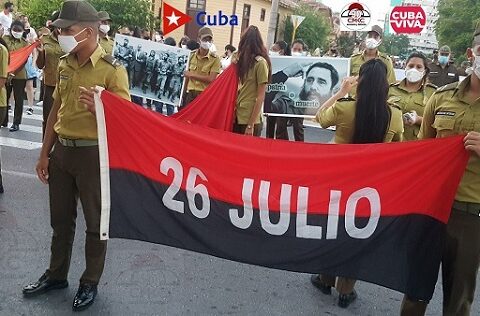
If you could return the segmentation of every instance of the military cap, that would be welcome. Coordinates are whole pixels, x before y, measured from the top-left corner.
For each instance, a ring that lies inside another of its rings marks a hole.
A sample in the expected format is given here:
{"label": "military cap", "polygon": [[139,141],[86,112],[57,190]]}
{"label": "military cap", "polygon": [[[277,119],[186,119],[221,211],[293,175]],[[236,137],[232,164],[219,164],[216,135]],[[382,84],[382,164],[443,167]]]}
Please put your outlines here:
{"label": "military cap", "polygon": [[92,5],[86,1],[80,0],[68,0],[63,3],[58,19],[51,24],[55,27],[62,28],[67,28],[75,24],[82,22],[99,22],[100,18],[98,17],[98,13]]}
{"label": "military cap", "polygon": [[108,12],[104,11],[100,11],[98,12],[98,16],[101,22],[102,21],[108,21],[112,22],[112,19],[110,17]]}
{"label": "military cap", "polygon": [[375,32],[380,36],[382,37],[383,35],[383,30],[380,26],[376,25],[373,25],[370,31],[367,32]]}
{"label": "military cap", "polygon": [[213,33],[211,29],[209,27],[205,26],[201,28],[200,28],[198,32],[198,37],[199,35],[200,40],[204,40],[202,39],[209,36],[213,38]]}
{"label": "military cap", "polygon": [[53,12],[51,16],[50,20],[53,22],[59,18],[60,11],[57,10]]}
{"label": "military cap", "polygon": [[446,45],[444,45],[439,49],[439,53],[450,53],[451,51],[450,47]]}

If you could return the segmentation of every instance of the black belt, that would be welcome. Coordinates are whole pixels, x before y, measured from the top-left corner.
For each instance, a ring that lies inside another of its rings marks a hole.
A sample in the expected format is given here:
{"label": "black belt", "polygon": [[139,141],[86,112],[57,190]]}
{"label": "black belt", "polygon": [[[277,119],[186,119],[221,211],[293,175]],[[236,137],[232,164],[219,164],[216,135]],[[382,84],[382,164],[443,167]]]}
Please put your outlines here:
{"label": "black belt", "polygon": [[471,214],[476,216],[480,216],[480,203],[465,202],[459,201],[454,201],[452,208],[456,210],[457,210]]}

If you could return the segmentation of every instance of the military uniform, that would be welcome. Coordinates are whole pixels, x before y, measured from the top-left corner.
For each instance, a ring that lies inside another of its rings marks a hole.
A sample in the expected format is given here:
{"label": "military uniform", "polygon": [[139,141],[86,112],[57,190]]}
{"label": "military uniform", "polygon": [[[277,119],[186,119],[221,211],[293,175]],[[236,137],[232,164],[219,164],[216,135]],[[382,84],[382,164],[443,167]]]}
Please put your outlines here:
{"label": "military uniform", "polygon": [[[244,134],[249,122],[257,100],[258,90],[258,86],[264,84],[268,83],[269,70],[267,61],[262,56],[257,56],[255,64],[247,73],[243,81],[240,82],[238,92],[236,107],[236,118],[234,128],[234,132],[241,134]],[[261,113],[255,119],[253,129],[254,127],[254,136],[260,136],[262,128],[262,117]]]}
{"label": "military uniform", "polygon": [[170,68],[170,63],[168,62],[168,58],[167,59],[166,56],[163,57],[157,61],[157,81],[156,92],[158,92],[158,98],[160,98],[166,94],[166,90],[165,87],[167,79],[167,74]]}
{"label": "military uniform", "polygon": [[[6,47],[0,44],[0,78],[7,80],[8,75],[9,52]],[[5,116],[8,116],[7,99],[6,95],[7,95],[5,86],[4,85],[0,87],[0,121],[4,120]],[[0,193],[3,193],[3,184],[1,172],[1,155],[0,157]]]}
{"label": "military uniform", "polygon": [[[212,73],[219,74],[221,67],[221,62],[219,57],[214,53],[209,51],[205,56],[199,56],[199,50],[194,50],[190,56],[189,63],[189,71],[199,75],[207,76]],[[184,104],[186,105],[193,101],[199,94],[205,90],[209,83],[189,78],[188,82],[187,89],[188,94]]]}
{"label": "military uniform", "polygon": [[459,81],[459,76],[458,71],[453,64],[447,64],[444,68],[437,62],[435,63],[430,63],[428,67],[429,67],[430,71],[428,75],[428,78],[431,83],[439,87],[452,83]]}
{"label": "military uniform", "polygon": [[173,64],[171,68],[171,72],[170,91],[169,98],[171,102],[174,102],[174,100],[176,96],[180,97],[181,88],[182,82],[182,77],[184,73],[185,69],[185,63],[176,63],[174,66]]}
{"label": "military uniform", "polygon": [[[472,153],[457,191],[451,214],[447,226],[447,238],[442,259],[442,277],[444,296],[443,315],[469,315],[474,296],[477,272],[480,265],[480,240],[479,236],[480,228],[480,159],[477,155]],[[441,87],[432,95],[425,109],[419,139],[448,137],[454,135],[463,135],[471,131],[480,132],[480,100],[468,101],[465,94],[473,75],[460,82],[454,83]],[[424,315],[427,302],[415,301],[415,298],[405,298],[402,307],[402,315]]]}
{"label": "military uniform", "polygon": [[155,70],[155,66],[157,61],[156,59],[156,55],[154,54],[153,56],[149,55],[146,61],[145,68],[145,76],[143,81],[142,86],[143,93],[147,93],[147,90],[149,87],[151,91],[152,89],[152,77]]}
{"label": "military uniform", "polygon": [[97,129],[95,116],[91,113],[78,101],[80,92],[79,87],[101,86],[125,99],[130,100],[127,75],[125,69],[111,57],[107,55],[101,47],[97,48],[85,64],[79,65],[75,56],[71,55],[62,56],[58,69],[58,82],[53,96],[56,102],[61,103],[54,129],[58,136],[58,140],[50,156],[49,175],[50,202],[52,225],[54,232],[52,240],[50,266],[47,272],[50,277],[57,280],[63,280],[67,278],[70,262],[71,251],[75,230],[75,221],[77,209],[77,196],[81,199],[87,227],[85,251],[86,255],[86,269],[81,278],[81,283],[97,284],[103,271],[106,248],[106,242],[99,239],[101,205],[100,194],[100,175],[97,136]]}
{"label": "military uniform", "polygon": [[[334,141],[338,144],[348,144],[352,143],[354,133],[356,101],[352,98],[344,98],[338,100],[334,105],[328,108],[324,108],[319,111],[316,116],[316,121],[319,122],[323,129],[332,126],[336,126],[336,129]],[[398,142],[403,140],[403,125],[402,114],[400,110],[394,106],[390,106],[391,114],[390,122],[383,142]]]}
{"label": "military uniform", "polygon": [[106,53],[110,55],[112,54],[114,44],[114,40],[112,39],[107,35],[104,37],[99,39],[99,43]]}
{"label": "military uniform", "polygon": [[47,36],[43,36],[41,40],[44,47],[44,52],[45,60],[44,58],[43,76],[44,86],[43,109],[43,132],[45,129],[46,123],[51,109],[53,104],[53,94],[57,82],[58,74],[57,70],[60,57],[64,55],[64,53],[61,48],[57,39],[51,34]]}
{"label": "military uniform", "polygon": [[[13,74],[14,76],[11,80],[10,84],[7,84],[7,100],[9,100],[13,89],[15,102],[14,117],[13,125],[19,126],[21,123],[23,112],[23,105],[25,93],[25,89],[27,76],[26,71],[24,66],[23,66]],[[9,35],[5,35],[3,38],[7,45],[9,52],[13,52],[14,51],[22,48],[28,46],[28,44],[23,38],[17,39]],[[8,115],[4,118],[2,126],[8,126]]]}
{"label": "military uniform", "polygon": [[[414,111],[420,116],[423,116],[424,110],[428,100],[435,91],[437,87],[430,83],[424,83],[418,91],[414,92],[407,91],[405,87],[406,83],[406,79],[390,85],[388,103],[394,104],[401,110],[403,114]],[[406,124],[404,127],[403,139],[408,141],[412,140],[416,140],[421,126],[416,124],[412,126]]]}

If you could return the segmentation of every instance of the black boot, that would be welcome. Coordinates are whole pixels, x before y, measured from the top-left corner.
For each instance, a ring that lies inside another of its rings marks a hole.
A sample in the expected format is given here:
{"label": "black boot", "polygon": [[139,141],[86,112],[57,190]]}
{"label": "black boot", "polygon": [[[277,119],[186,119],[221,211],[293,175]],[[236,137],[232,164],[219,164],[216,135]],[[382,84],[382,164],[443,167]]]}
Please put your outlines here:
{"label": "black boot", "polygon": [[324,294],[326,295],[330,295],[331,293],[331,286],[328,285],[322,282],[320,278],[320,275],[312,275],[311,278],[311,283],[317,288]]}
{"label": "black boot", "polygon": [[72,309],[74,311],[81,311],[87,309],[88,307],[94,303],[95,298],[97,294],[97,285],[89,284],[81,284],[74,298]]}
{"label": "black boot", "polygon": [[342,308],[346,308],[353,302],[357,299],[357,294],[355,290],[348,294],[340,294],[339,297],[338,302],[338,306]]}
{"label": "black boot", "polygon": [[55,289],[62,289],[68,287],[68,280],[53,280],[49,278],[46,274],[43,274],[38,281],[31,283],[24,287],[22,291],[25,296],[33,296],[45,293]]}

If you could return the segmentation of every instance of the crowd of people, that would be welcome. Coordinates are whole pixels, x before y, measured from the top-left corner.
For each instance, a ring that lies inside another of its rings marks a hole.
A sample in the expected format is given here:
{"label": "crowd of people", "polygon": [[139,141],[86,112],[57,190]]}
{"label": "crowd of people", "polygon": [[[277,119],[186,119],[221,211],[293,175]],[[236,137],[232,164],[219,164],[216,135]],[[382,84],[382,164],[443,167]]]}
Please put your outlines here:
{"label": "crowd of people", "polygon": [[[51,220],[53,231],[50,266],[40,278],[23,289],[24,296],[32,296],[68,286],[67,279],[74,235],[78,196],[82,204],[87,227],[85,248],[86,267],[73,303],[73,310],[82,310],[94,303],[105,262],[106,242],[99,239],[101,204],[98,138],[94,113],[94,86],[100,86],[123,98],[163,113],[163,103],[129,95],[134,87],[172,98],[183,98],[182,109],[194,100],[232,63],[236,64],[239,81],[233,133],[260,137],[263,127],[262,106],[274,100],[264,98],[268,84],[299,75],[303,69],[289,69],[272,75],[271,56],[307,56],[308,46],[300,39],[295,39],[291,45],[281,40],[267,48],[257,27],[252,25],[243,32],[237,48],[228,44],[222,57],[217,54],[212,30],[208,27],[200,28],[197,39],[181,38],[177,47],[191,50],[187,67],[183,58],[152,52],[145,54],[140,47],[132,47],[127,38],[115,47],[110,27],[112,20],[107,12],[97,10],[84,0],[65,1],[38,34],[30,27],[26,16],[13,17],[14,5],[8,1],[0,18],[2,36],[0,40],[0,113],[3,127],[8,123],[8,101],[12,94],[15,100],[14,119],[10,131],[17,131],[21,123],[25,95],[28,100],[28,112],[32,112],[34,83],[42,75],[43,113],[43,144],[36,170],[41,181],[49,185]],[[339,92],[332,90],[340,80],[337,71],[323,64],[314,64],[306,71],[305,98],[311,93],[320,93],[315,72],[320,68],[328,69],[330,78],[324,92],[331,96],[319,109],[315,119],[324,128],[336,126],[334,142],[340,144],[359,144],[408,141],[465,134],[465,147],[472,155],[457,193],[448,227],[443,265],[444,311],[446,315],[468,315],[474,296],[476,276],[480,263],[480,245],[478,235],[480,228],[480,43],[480,27],[475,32],[467,56],[472,64],[462,82],[449,61],[451,53],[447,45],[440,47],[436,60],[429,61],[421,52],[414,52],[405,60],[405,79],[396,81],[392,59],[378,50],[384,31],[376,25],[368,33],[364,42],[350,58],[350,75],[341,81]],[[346,309],[357,297],[354,280],[332,275],[313,275],[310,282],[325,294],[330,294],[335,287],[339,293],[338,305]],[[295,141],[304,141],[303,117],[269,117],[267,118],[266,137],[288,140],[288,126],[293,125]],[[36,41],[41,42],[27,63],[13,74],[7,74],[9,53]],[[120,28],[118,33],[176,46],[177,42],[171,37],[164,38],[160,31],[152,33],[136,28]],[[402,315],[424,315],[428,303],[412,297],[405,297],[401,310]],[[180,90],[179,74],[186,78],[185,91]],[[176,109],[168,103],[165,114],[171,115]]]}

